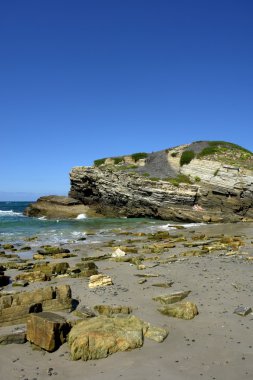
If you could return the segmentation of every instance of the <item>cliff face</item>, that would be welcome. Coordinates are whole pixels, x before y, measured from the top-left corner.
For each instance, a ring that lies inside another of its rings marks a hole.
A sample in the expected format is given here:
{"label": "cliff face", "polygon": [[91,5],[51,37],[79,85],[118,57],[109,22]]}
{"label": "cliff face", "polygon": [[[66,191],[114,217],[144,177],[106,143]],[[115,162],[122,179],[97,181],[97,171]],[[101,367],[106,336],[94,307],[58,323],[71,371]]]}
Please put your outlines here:
{"label": "cliff face", "polygon": [[[90,167],[75,167],[70,174],[71,184],[70,196],[81,201],[84,205],[92,205],[100,213],[107,216],[116,216],[139,217],[145,216],[166,219],[190,221],[236,221],[245,218],[253,218],[253,177],[238,173],[235,169],[220,167],[219,174],[210,176],[202,163],[197,171],[197,165],[193,163],[185,169],[185,172],[193,174],[204,180],[200,183],[192,185],[188,184],[181,184],[175,186],[168,182],[162,180],[156,181],[150,180],[137,174],[131,174]],[[210,170],[210,161],[206,166]]]}
{"label": "cliff face", "polygon": [[[180,221],[194,221],[198,222],[205,221],[234,221],[245,220],[253,218],[253,171],[249,169],[251,156],[248,152],[247,165],[235,166],[236,160],[232,164],[227,164],[235,154],[239,155],[237,160],[240,164],[246,160],[240,161],[244,152],[236,149],[231,155],[231,150],[216,150],[214,154],[200,159],[195,156],[186,164],[179,163],[183,152],[193,147],[197,153],[208,147],[208,142],[201,142],[182,146],[169,150],[153,153],[133,165],[129,166],[130,160],[129,156],[120,163],[115,165],[112,158],[98,167],[74,167],[70,174],[71,187],[69,195],[84,204],[92,206],[100,213],[107,216],[148,217]],[[156,174],[155,179],[149,176]]]}

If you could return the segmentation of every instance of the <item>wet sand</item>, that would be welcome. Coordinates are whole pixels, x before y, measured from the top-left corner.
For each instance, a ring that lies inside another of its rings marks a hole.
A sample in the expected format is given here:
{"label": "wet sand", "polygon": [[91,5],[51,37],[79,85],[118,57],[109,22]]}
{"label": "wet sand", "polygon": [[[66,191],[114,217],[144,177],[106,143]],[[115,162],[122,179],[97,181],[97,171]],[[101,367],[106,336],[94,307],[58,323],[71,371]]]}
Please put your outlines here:
{"label": "wet sand", "polygon": [[[53,378],[57,380],[66,379],[86,379],[90,380],[111,379],[146,379],[179,380],[212,379],[249,380],[253,378],[253,343],[252,339],[253,317],[252,313],[244,317],[234,314],[235,308],[240,305],[253,307],[253,266],[245,257],[253,256],[253,224],[213,225],[174,231],[170,234],[183,234],[189,242],[195,234],[206,233],[207,237],[222,233],[231,236],[240,235],[244,243],[234,255],[226,256],[227,251],[215,251],[200,257],[180,257],[173,263],[162,263],[162,259],[193,249],[184,247],[181,243],[161,254],[158,266],[156,260],[144,261],[146,269],[138,270],[135,265],[107,260],[96,262],[101,273],[111,276],[114,285],[92,290],[88,288],[88,278],[54,278],[51,282],[30,284],[26,290],[31,290],[41,286],[66,283],[71,285],[73,299],[77,299],[80,304],[92,308],[95,304],[123,305],[132,306],[133,314],[148,322],[168,328],[169,334],[164,343],[157,343],[146,339],[143,347],[129,352],[119,352],[105,359],[86,361],[71,361],[67,342],[53,353],[32,349],[30,343],[0,346],[0,377],[7,380],[20,379],[39,380]],[[163,316],[156,310],[160,305],[151,298],[155,296],[183,290],[192,290],[187,299],[198,305],[199,315],[190,321]],[[111,247],[105,247],[101,244],[84,246],[80,245],[77,258],[57,260],[71,263],[80,262],[81,256],[113,252]],[[158,274],[159,277],[148,278],[145,283],[139,284],[140,277],[135,274]],[[151,285],[155,283],[173,281],[172,287],[168,289],[159,288]],[[140,248],[144,244],[141,241],[132,243]],[[131,236],[120,236],[120,239],[137,239]],[[8,274],[15,276],[16,272],[12,269]]]}

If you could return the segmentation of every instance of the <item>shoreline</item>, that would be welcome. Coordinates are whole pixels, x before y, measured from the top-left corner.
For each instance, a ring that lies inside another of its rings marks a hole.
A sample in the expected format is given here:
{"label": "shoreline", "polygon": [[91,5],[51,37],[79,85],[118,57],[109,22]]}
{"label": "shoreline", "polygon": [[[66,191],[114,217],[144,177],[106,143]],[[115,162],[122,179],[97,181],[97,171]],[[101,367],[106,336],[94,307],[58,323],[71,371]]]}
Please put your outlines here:
{"label": "shoreline", "polygon": [[[169,334],[163,343],[150,342],[146,339],[142,348],[114,354],[105,359],[86,361],[72,361],[69,357],[69,349],[66,343],[53,353],[33,350],[28,342],[21,345],[12,344],[0,347],[0,372],[7,380],[16,379],[49,379],[48,370],[55,379],[65,379],[70,376],[74,379],[86,378],[90,380],[109,378],[113,380],[118,378],[143,380],[156,378],[181,380],[190,379],[251,379],[253,373],[251,332],[253,319],[252,313],[243,318],[233,313],[238,305],[252,306],[252,267],[247,257],[252,256],[253,250],[252,244],[253,234],[252,223],[237,223],[235,224],[206,225],[169,231],[171,236],[182,235],[187,240],[177,243],[175,247],[159,253],[142,253],[143,246],[154,244],[146,236],[140,237],[129,234],[120,236],[123,244],[138,247],[138,254],[127,253],[128,256],[144,255],[147,260],[141,262],[147,267],[141,270],[128,262],[118,262],[111,260],[96,261],[100,273],[111,276],[114,285],[92,290],[88,288],[88,278],[55,277],[51,281],[31,283],[27,288],[21,289],[25,291],[55,284],[67,284],[71,286],[73,298],[79,300],[80,305],[92,308],[97,304],[132,306],[134,315],[155,325],[169,329]],[[189,321],[164,316],[157,311],[158,305],[152,298],[158,295],[185,290],[192,290],[187,299],[196,303],[200,314]],[[194,236],[206,234],[206,239],[221,234],[240,237],[244,244],[232,255],[226,255],[228,250],[217,250],[201,256],[182,256],[182,252],[188,252],[196,248],[184,247],[183,243],[192,242]],[[92,244],[80,242],[80,246],[65,244],[71,251],[78,249],[76,257],[57,260],[47,257],[46,261],[67,262],[72,266],[79,262],[82,257],[112,253],[113,247],[103,242]],[[139,284],[140,278],[135,275],[152,273],[159,277],[148,278],[144,284]],[[174,281],[170,289],[165,289],[153,286],[154,283]],[[12,269],[5,272],[13,278],[19,272]],[[178,259],[169,263],[163,263],[164,260],[174,256]],[[117,241],[112,244],[117,246]]]}

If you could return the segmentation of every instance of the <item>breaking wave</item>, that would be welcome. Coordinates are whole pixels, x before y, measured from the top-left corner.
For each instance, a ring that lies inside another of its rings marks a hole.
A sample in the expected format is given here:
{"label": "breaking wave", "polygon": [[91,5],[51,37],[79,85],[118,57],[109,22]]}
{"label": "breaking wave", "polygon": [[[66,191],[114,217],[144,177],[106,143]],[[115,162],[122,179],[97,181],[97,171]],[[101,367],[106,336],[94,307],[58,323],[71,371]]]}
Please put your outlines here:
{"label": "breaking wave", "polygon": [[0,218],[2,215],[2,217],[6,216],[10,217],[11,216],[25,216],[20,212],[15,212],[12,210],[0,210]]}

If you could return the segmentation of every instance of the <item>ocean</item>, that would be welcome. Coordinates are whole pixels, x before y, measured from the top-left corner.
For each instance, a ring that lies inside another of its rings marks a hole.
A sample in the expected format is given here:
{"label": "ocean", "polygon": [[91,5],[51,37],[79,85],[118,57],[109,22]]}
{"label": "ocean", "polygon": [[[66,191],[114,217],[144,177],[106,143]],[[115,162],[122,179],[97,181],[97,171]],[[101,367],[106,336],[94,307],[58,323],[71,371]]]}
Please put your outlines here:
{"label": "ocean", "polygon": [[172,223],[169,227],[168,221],[163,221],[151,219],[139,218],[92,218],[48,220],[44,218],[27,217],[23,215],[23,210],[32,202],[0,202],[0,242],[19,244],[23,244],[28,237],[37,236],[35,240],[29,243],[29,245],[57,244],[66,243],[74,243],[80,241],[79,239],[89,235],[89,242],[96,242],[115,238],[120,231],[126,231],[130,230],[139,231],[154,231],[160,228],[173,228]]}
{"label": "ocean", "polygon": [[[23,215],[23,210],[32,202],[0,202],[0,249],[2,244],[10,243],[21,247],[29,245],[34,251],[38,247],[43,245],[78,244],[82,241],[82,244],[87,244],[85,239],[88,235],[87,243],[97,243],[115,239],[120,240],[126,238],[120,235],[121,232],[154,232],[161,229],[168,230],[175,229],[175,223],[171,222],[145,218],[85,218],[83,214],[75,219],[53,219],[48,220],[45,218],[28,217]],[[196,226],[199,224],[182,224],[186,227]],[[26,240],[34,236],[34,239],[28,241]]]}

